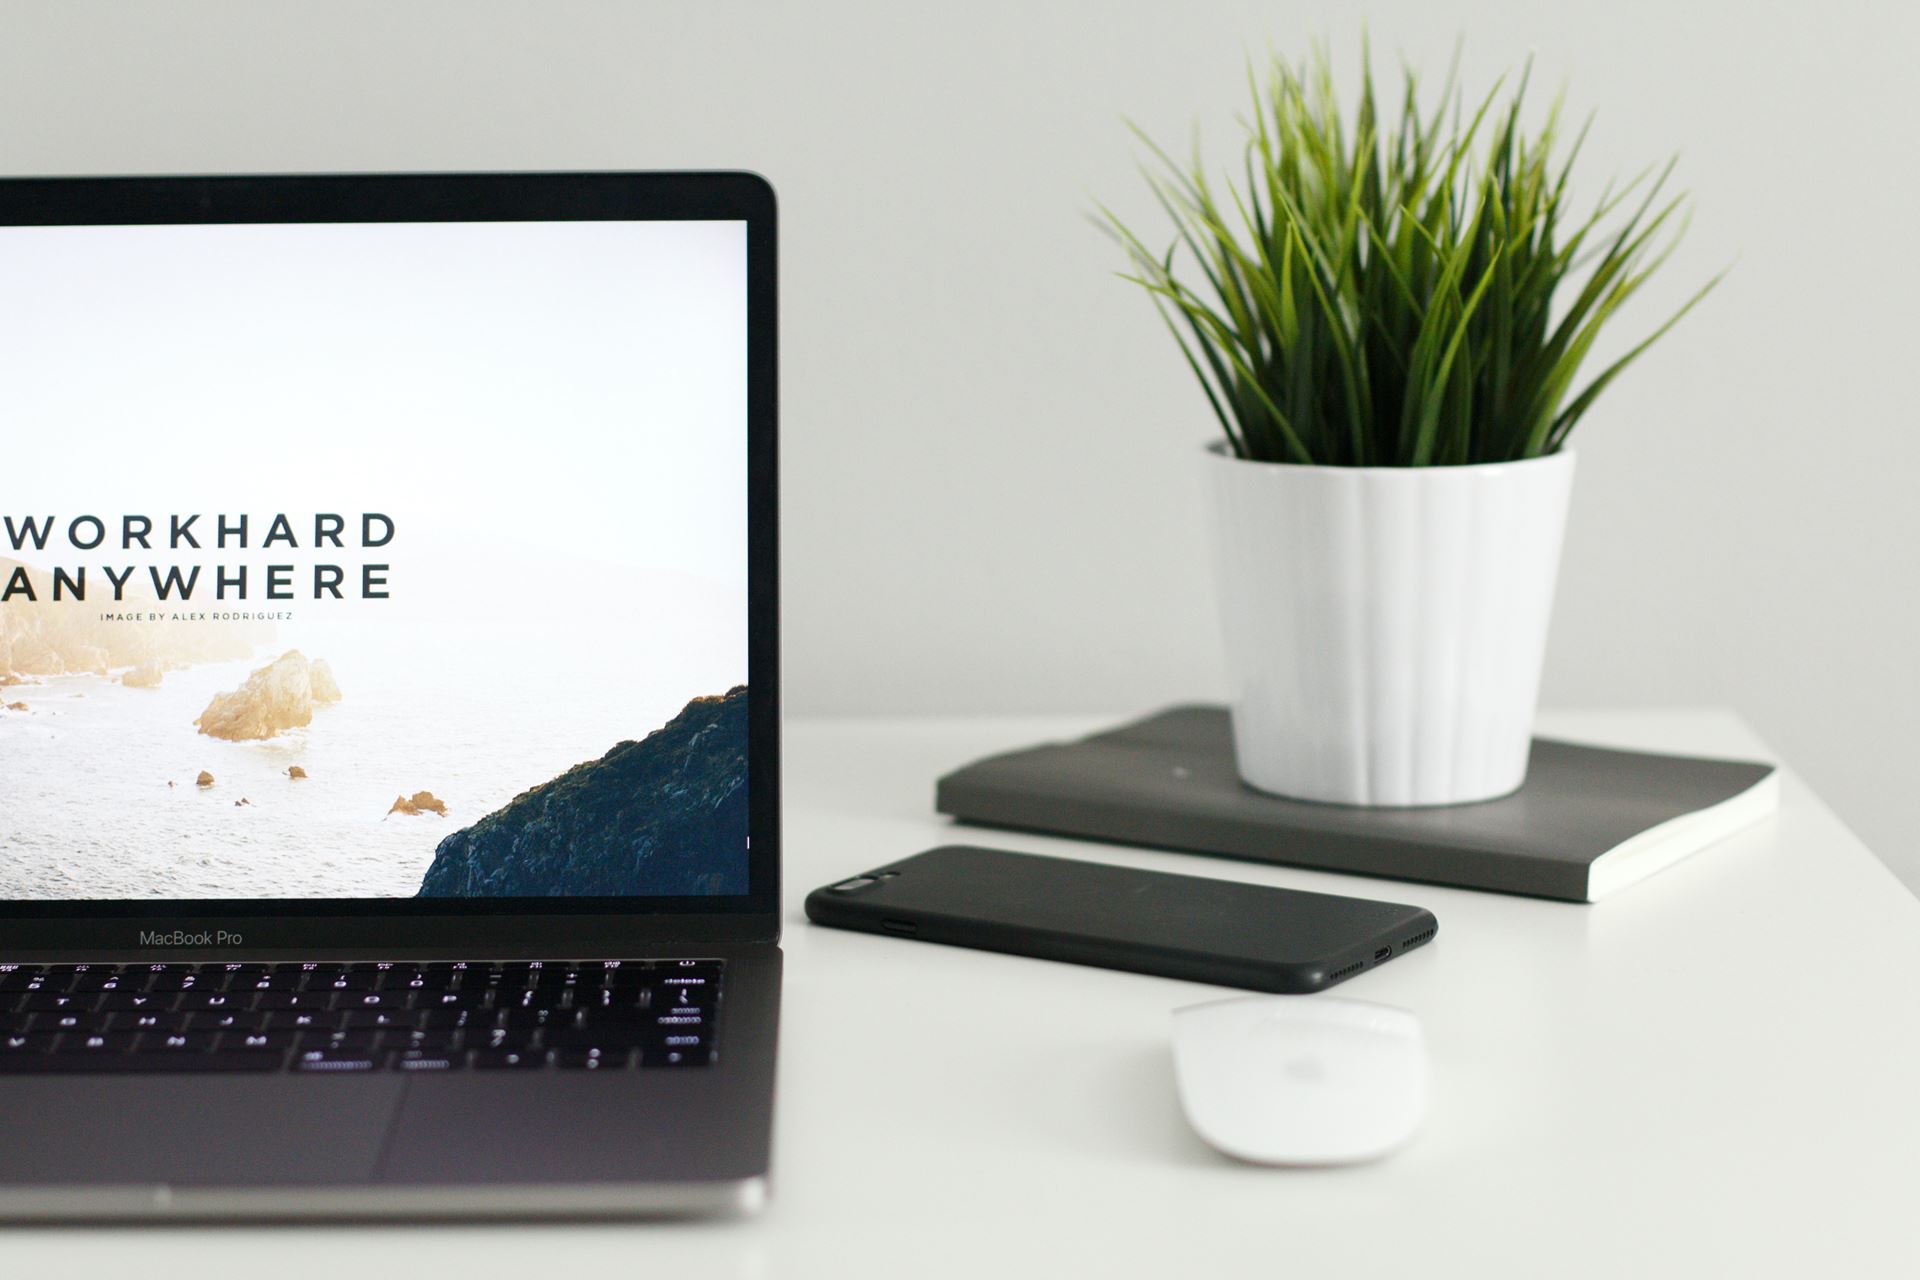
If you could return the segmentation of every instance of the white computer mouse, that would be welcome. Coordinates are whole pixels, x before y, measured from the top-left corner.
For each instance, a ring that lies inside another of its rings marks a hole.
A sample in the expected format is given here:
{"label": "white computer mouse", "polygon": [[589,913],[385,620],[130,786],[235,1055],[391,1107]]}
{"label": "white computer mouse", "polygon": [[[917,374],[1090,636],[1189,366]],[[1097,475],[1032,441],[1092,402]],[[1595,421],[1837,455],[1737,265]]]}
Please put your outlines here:
{"label": "white computer mouse", "polygon": [[1376,1160],[1406,1143],[1418,1128],[1426,1107],[1428,1067],[1419,1020],[1405,1010],[1373,1003],[1319,996],[1251,996],[1204,1003],[1175,1010],[1173,1042],[1178,1091],[1187,1119],[1203,1139],[1224,1153],[1251,1162],[1282,1165],[1331,1165]]}

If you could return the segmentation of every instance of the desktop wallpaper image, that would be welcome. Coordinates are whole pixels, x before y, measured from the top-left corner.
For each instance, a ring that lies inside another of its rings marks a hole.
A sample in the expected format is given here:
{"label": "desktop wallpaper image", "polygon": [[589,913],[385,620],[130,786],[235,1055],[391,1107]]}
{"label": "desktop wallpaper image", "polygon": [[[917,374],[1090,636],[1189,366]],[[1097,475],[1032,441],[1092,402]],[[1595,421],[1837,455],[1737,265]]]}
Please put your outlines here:
{"label": "desktop wallpaper image", "polygon": [[744,893],[747,886],[745,271],[743,229],[727,223],[0,229],[0,275],[21,304],[5,309],[0,411],[8,444],[0,481],[0,899],[356,898]]}

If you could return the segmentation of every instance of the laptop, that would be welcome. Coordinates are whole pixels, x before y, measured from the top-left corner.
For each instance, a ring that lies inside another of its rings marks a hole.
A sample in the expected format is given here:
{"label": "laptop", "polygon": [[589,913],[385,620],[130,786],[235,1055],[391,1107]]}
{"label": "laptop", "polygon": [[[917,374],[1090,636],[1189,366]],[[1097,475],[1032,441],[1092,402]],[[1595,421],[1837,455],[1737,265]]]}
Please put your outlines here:
{"label": "laptop", "polygon": [[0,1215],[9,1219],[699,1214],[750,1211],[766,1196],[780,979],[774,194],[750,174],[546,173],[3,180],[0,184]]}

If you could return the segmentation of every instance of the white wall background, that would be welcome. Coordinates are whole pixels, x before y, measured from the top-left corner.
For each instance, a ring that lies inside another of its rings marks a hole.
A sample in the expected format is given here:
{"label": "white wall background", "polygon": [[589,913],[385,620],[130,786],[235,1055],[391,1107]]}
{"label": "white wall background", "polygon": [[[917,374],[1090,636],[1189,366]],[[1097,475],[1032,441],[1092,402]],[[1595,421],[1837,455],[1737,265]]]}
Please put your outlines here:
{"label": "white wall background", "polygon": [[[1151,226],[1121,115],[1176,143],[1197,120],[1217,155],[1229,156],[1245,54],[1327,33],[1350,67],[1362,12],[1355,4],[1034,0],[729,3],[453,0],[119,4],[77,0],[0,0],[0,172],[51,173],[434,168],[755,167],[782,192],[788,676],[795,713],[1139,709],[1220,689],[1194,451],[1210,436],[1206,407],[1144,301],[1110,276],[1118,257],[1083,216],[1097,197]],[[1377,1],[1366,9],[1376,47],[1439,71],[1457,34],[1474,85],[1535,52],[1537,84],[1569,82],[1572,108],[1600,110],[1583,189],[1678,149],[1698,210],[1690,242],[1616,341],[1736,256],[1728,283],[1603,400],[1576,437],[1583,458],[1545,692],[1557,705],[1731,704],[1758,726],[1912,884],[1920,885],[1915,590],[1920,426],[1913,411],[1920,186],[1911,86],[1920,10],[1898,3]]]}

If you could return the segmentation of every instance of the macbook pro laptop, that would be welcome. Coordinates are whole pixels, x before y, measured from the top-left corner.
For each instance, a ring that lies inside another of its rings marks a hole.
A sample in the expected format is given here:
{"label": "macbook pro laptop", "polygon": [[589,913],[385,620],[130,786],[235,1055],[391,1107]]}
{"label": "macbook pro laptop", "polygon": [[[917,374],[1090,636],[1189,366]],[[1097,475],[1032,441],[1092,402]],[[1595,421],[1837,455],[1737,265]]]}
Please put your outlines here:
{"label": "macbook pro laptop", "polygon": [[775,211],[771,188],[751,174],[572,173],[0,180],[0,1216],[15,1218],[701,1213],[752,1209],[766,1194],[778,1000],[779,741],[775,498]]}

